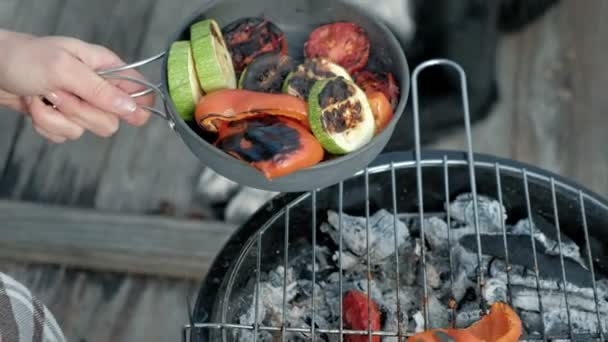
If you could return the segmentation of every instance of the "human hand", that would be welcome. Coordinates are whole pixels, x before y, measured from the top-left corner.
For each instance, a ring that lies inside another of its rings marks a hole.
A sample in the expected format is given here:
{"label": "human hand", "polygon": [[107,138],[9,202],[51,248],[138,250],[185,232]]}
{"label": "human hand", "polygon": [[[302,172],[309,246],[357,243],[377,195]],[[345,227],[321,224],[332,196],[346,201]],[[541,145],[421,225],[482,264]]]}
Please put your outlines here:
{"label": "human hand", "polygon": [[[140,107],[153,105],[155,96],[151,94],[133,99],[127,94],[144,90],[143,86],[126,80],[106,79],[96,74],[97,70],[110,68],[126,64],[116,54],[104,47],[88,43],[72,38],[55,36],[51,37],[38,37],[0,30],[0,103],[18,111],[31,115],[34,127],[38,133],[56,143],[77,139],[87,130],[102,137],[109,137],[117,131],[120,119],[134,126],[141,126],[149,119],[150,113]],[[125,70],[122,75],[143,79],[142,75],[134,70]],[[45,104],[42,97],[51,102],[52,106]]]}

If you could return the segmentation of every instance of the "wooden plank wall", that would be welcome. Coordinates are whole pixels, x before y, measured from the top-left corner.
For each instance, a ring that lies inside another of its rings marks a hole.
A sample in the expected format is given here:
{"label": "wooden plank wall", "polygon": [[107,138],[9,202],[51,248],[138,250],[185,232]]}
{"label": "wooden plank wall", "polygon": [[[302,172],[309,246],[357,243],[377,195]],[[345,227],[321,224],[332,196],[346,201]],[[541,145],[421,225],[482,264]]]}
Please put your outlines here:
{"label": "wooden plank wall", "polygon": [[[476,151],[514,159],[542,167],[574,180],[603,196],[608,196],[608,137],[605,133],[608,128],[608,98],[604,93],[608,86],[608,77],[606,40],[608,25],[602,13],[608,13],[608,2],[600,0],[580,1],[564,1],[541,20],[534,23],[521,33],[505,37],[500,47],[498,67],[501,101],[487,120],[473,127],[473,140]],[[465,149],[464,135],[460,132],[431,145],[431,147]]]}
{"label": "wooden plank wall", "polygon": [[[57,204],[93,207],[106,211],[145,212],[156,210],[163,201],[171,202],[182,211],[197,208],[207,214],[204,204],[198,203],[193,191],[204,167],[186,148],[182,142],[163,120],[153,117],[147,126],[139,128],[122,125],[117,135],[110,139],[99,138],[88,132],[78,141],[57,145],[47,143],[36,134],[28,120],[24,120],[18,114],[4,110],[0,114],[4,118],[0,134],[0,159],[3,172],[0,182],[1,197]],[[90,3],[72,0],[28,1],[4,0],[0,26],[37,34],[52,34],[72,36],[109,47],[129,62],[153,55],[163,50],[169,37],[183,16],[200,5],[201,1],[185,0],[177,1],[123,0]],[[152,80],[159,80],[158,63],[141,69],[145,76]],[[12,153],[8,154],[10,143],[15,142]]]}

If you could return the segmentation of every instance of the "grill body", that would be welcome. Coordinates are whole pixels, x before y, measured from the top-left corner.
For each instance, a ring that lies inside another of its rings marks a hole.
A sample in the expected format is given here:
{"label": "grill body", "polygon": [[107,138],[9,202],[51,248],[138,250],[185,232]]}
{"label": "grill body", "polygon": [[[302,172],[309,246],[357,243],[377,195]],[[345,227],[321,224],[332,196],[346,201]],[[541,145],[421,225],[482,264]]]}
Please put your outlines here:
{"label": "grill body", "polygon": [[[289,326],[286,314],[286,285],[282,287],[282,304],[272,304],[277,307],[282,305],[280,325],[264,326],[258,323],[258,308],[250,324],[238,324],[237,316],[247,295],[252,295],[260,283],[260,275],[280,265],[287,269],[292,258],[302,258],[302,246],[313,252],[306,254],[314,264],[316,249],[310,247],[324,242],[319,225],[327,220],[327,211],[332,210],[340,216],[351,215],[365,217],[367,274],[371,276],[370,259],[370,217],[376,210],[385,209],[393,214],[394,241],[397,241],[397,219],[417,218],[421,223],[418,228],[422,247],[426,245],[425,219],[440,214],[456,196],[465,193],[471,194],[476,242],[476,285],[478,293],[483,292],[489,266],[482,262],[484,248],[481,237],[478,198],[483,195],[496,199],[506,208],[507,220],[501,220],[504,248],[499,257],[506,259],[506,282],[515,263],[509,264],[509,254],[521,257],[521,245],[509,246],[505,226],[538,215],[554,226],[552,233],[559,244],[559,266],[553,263],[550,270],[542,270],[543,263],[532,222],[528,236],[528,271],[533,270],[536,286],[537,297],[541,303],[541,276],[553,270],[552,278],[565,303],[569,332],[547,335],[543,305],[538,305],[543,329],[522,337],[526,340],[571,340],[606,341],[606,329],[600,327],[607,322],[608,293],[598,293],[597,280],[608,278],[608,202],[584,187],[550,172],[520,162],[473,153],[465,72],[456,64],[447,60],[431,60],[419,65],[412,74],[412,93],[414,120],[415,151],[382,155],[368,167],[340,183],[307,193],[279,195],[269,202],[232,236],[214,262],[200,290],[190,323],[184,329],[184,342],[189,336],[192,341],[231,341],[229,332],[235,329],[274,332],[279,340],[288,342],[290,333],[308,333],[313,339],[319,333],[337,336],[348,334],[373,335],[401,337],[410,336],[415,332],[396,329],[389,331],[354,331],[345,328],[341,319],[331,328],[304,328]],[[467,146],[467,151],[422,151],[420,145],[419,111],[417,79],[420,72],[431,66],[449,66],[460,75]],[[594,313],[584,319],[594,320],[600,328],[583,336],[575,335],[568,301],[573,292],[564,290],[574,280],[593,292]],[[585,270],[569,280],[562,251],[561,236],[568,237],[579,246]],[[427,268],[424,248],[421,248],[422,295],[417,300],[421,303],[425,330],[430,326]],[[339,228],[339,261],[343,258],[342,228]],[[327,276],[313,270],[310,275],[312,283]],[[343,294],[342,269],[339,265],[339,294]],[[487,303],[479,299],[479,312],[487,311]],[[397,253],[393,253],[396,265],[404,261]],[[287,272],[282,272],[283,284],[287,283]],[[370,293],[370,280],[368,275],[366,292]],[[259,296],[253,296],[254,304],[259,302]],[[401,288],[396,280],[394,288]],[[399,294],[395,303],[399,308]],[[315,303],[313,289],[311,302]],[[310,311],[315,312],[314,303]]]}
{"label": "grill body", "polygon": [[[399,216],[418,215],[419,210],[417,188],[416,164],[414,153],[401,152],[382,155],[366,170],[342,183],[314,192],[314,201],[311,193],[279,195],[262,208],[233,235],[213,264],[200,290],[194,311],[194,321],[202,328],[193,330],[192,341],[221,341],[222,331],[233,329],[253,329],[253,327],[230,327],[236,320],[236,310],[230,303],[237,302],[240,291],[255,275],[257,264],[257,245],[261,239],[260,270],[266,272],[283,263],[285,256],[285,224],[288,216],[288,233],[287,256],[296,256],[292,244],[296,241],[313,242],[312,225],[316,223],[316,236],[320,236],[317,225],[326,219],[327,209],[339,211],[352,215],[366,216],[366,201],[369,200],[369,213],[381,208],[393,211],[394,203]],[[608,202],[580,185],[549,172],[520,162],[475,154],[475,169],[478,194],[497,198],[500,191],[504,206],[509,214],[508,222],[514,222],[528,215],[528,199],[531,211],[543,214],[551,223],[554,218],[553,193],[562,232],[570,236],[581,246],[585,246],[589,240],[608,241]],[[443,211],[446,200],[451,200],[458,194],[471,191],[466,153],[450,151],[430,151],[422,153],[424,215],[431,215],[435,212]],[[591,250],[596,276],[607,273],[606,265],[607,255],[597,254],[606,249]],[[568,338],[568,336],[544,336],[550,338]],[[550,186],[553,178],[554,192]],[[581,197],[585,207],[581,209]],[[542,340],[543,335],[535,337]]]}

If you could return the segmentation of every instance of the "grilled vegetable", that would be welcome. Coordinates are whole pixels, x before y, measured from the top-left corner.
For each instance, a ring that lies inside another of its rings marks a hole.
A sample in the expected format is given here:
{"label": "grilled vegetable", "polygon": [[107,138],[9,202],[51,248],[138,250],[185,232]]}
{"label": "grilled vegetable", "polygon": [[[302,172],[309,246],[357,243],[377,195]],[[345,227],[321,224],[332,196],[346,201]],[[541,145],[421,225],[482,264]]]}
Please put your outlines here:
{"label": "grilled vegetable", "polygon": [[315,83],[316,81],[333,77],[340,76],[350,80],[352,78],[345,69],[338,65],[322,58],[318,58],[314,59],[308,59],[287,76],[283,85],[283,92],[307,100],[310,89]]}
{"label": "grilled vegetable", "polygon": [[179,115],[185,120],[192,120],[196,104],[202,95],[202,92],[197,77],[192,58],[191,46],[189,41],[176,41],[170,47],[167,65],[168,71],[168,83],[169,93]]}
{"label": "grilled vegetable", "polygon": [[352,22],[338,22],[320,26],[311,32],[308,39],[305,43],[304,49],[306,57],[310,58],[323,57],[345,68],[351,74],[363,68],[367,63],[370,51],[370,42],[363,28]]}
{"label": "grilled vegetable", "polygon": [[[368,321],[371,321],[371,331],[379,331],[381,327],[380,313],[374,300],[370,298],[369,303],[370,303],[369,308],[370,314],[368,320],[368,298],[366,294],[353,290],[347,292],[342,301],[343,309],[343,323],[345,328],[353,330],[368,330]],[[344,335],[344,342],[369,342],[369,336],[367,335]],[[381,337],[379,336],[372,336],[372,342],[381,342]]]}
{"label": "grilled vegetable", "polygon": [[394,111],[398,103],[399,89],[393,76],[391,73],[377,73],[366,70],[358,73],[355,76],[355,81],[359,87],[361,87],[365,92],[376,91],[383,92],[391,104]]}
{"label": "grilled vegetable", "polygon": [[464,329],[434,329],[409,337],[406,342],[440,342],[444,341],[465,342],[483,342],[487,341],[500,342],[514,342],[518,341],[521,335],[522,327],[521,321],[517,314],[507,304],[498,302],[492,305],[490,313],[469,327]]}
{"label": "grilled vegetable", "polygon": [[274,24],[266,19],[254,17],[248,17],[239,19],[225,26],[222,31],[224,35],[229,50],[231,54],[235,70],[239,74],[258,56],[267,52],[276,52],[284,55],[287,54],[287,42],[283,32]]}
{"label": "grilled vegetable", "polygon": [[307,106],[306,102],[296,97],[284,94],[271,94],[238,89],[218,91],[207,95],[201,98],[196,107],[195,114],[196,121],[201,128],[213,132],[217,132],[222,122],[240,120],[249,117],[256,116],[261,112],[270,115],[284,116],[293,118],[306,128],[309,128],[308,119]]}
{"label": "grilled vegetable", "polygon": [[220,149],[238,159],[250,164],[264,174],[266,178],[270,180],[290,174],[301,169],[313,166],[323,160],[324,154],[323,148],[315,138],[305,127],[290,119],[269,114],[259,113],[260,116],[243,120],[224,123],[219,130],[219,137],[215,144]]}
{"label": "grilled vegetable", "polygon": [[368,143],[373,137],[375,130],[375,123],[373,114],[365,94],[354,82],[339,76],[338,77],[317,81],[311,90],[308,102],[310,126],[314,134],[326,150],[334,154],[345,154],[358,149]]}
{"label": "grilled vegetable", "polygon": [[207,19],[193,24],[190,28],[190,40],[196,69],[200,85],[204,92],[208,93],[222,89],[231,89],[236,88],[236,78],[232,63],[231,57],[228,51],[219,27],[216,21],[211,19]]}
{"label": "grilled vegetable", "polygon": [[366,94],[371,110],[374,116],[376,131],[375,129],[375,134],[380,133],[389,123],[393,117],[393,111],[391,105],[388,100],[384,93],[377,91],[367,91]]}
{"label": "grilled vegetable", "polygon": [[283,55],[275,52],[271,52],[259,56],[244,70],[240,77],[238,87],[244,89],[269,93],[280,93],[282,89],[282,84],[287,76],[296,66],[295,61],[287,55]]}

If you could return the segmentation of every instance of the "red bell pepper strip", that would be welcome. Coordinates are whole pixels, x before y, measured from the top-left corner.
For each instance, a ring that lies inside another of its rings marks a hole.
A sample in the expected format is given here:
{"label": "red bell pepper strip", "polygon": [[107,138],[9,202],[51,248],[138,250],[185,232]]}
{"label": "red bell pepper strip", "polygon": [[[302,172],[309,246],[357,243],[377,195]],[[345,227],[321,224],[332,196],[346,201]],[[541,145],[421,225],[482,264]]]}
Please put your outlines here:
{"label": "red bell pepper strip", "polygon": [[222,121],[234,121],[256,116],[261,112],[271,115],[275,115],[289,117],[295,120],[307,129],[309,128],[307,108],[307,103],[303,100],[291,95],[283,94],[266,93],[240,89],[227,89],[217,91],[204,95],[197,104],[195,111],[195,117],[198,124],[201,128],[213,132],[217,132]]}

